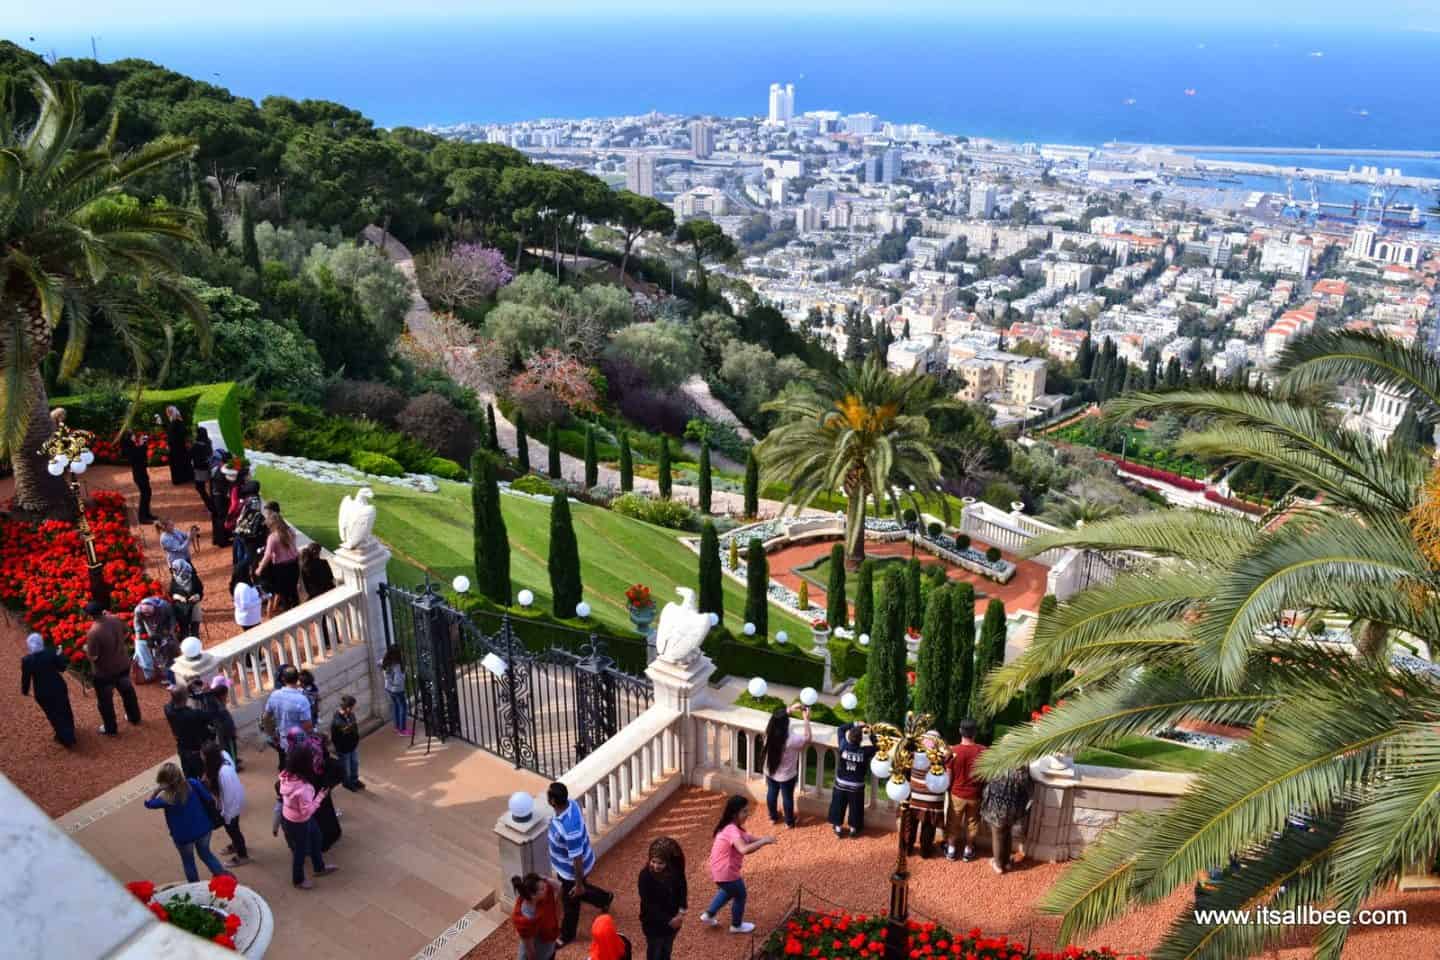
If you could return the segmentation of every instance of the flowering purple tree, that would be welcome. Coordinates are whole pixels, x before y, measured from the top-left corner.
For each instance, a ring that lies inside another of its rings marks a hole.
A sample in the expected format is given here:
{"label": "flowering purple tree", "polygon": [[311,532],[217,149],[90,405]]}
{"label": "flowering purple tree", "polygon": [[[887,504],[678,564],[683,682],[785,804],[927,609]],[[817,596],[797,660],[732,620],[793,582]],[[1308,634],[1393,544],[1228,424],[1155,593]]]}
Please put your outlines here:
{"label": "flowering purple tree", "polygon": [[417,279],[426,298],[434,305],[451,310],[463,310],[477,307],[494,296],[497,290],[511,281],[513,273],[499,250],[474,243],[463,243],[419,257],[417,261]]}

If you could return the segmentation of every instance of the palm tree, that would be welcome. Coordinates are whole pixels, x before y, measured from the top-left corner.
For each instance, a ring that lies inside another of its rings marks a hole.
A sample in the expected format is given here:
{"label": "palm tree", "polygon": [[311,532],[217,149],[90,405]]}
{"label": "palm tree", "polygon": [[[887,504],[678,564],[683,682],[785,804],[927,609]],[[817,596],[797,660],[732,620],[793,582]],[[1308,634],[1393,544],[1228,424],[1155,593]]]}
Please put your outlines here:
{"label": "palm tree", "polygon": [[[927,415],[956,403],[942,396],[937,382],[923,372],[893,373],[874,358],[861,365],[846,367],[812,391],[795,389],[762,406],[762,410],[778,414],[778,423],[756,449],[766,481],[784,484],[788,489],[786,503],[799,510],[822,494],[842,491],[847,499],[846,538],[847,566],[856,570],[864,558],[864,523],[868,501],[873,497],[878,505],[882,494],[898,499],[899,491],[914,491],[910,499],[941,493],[941,468]],[[942,508],[948,521],[948,503],[941,497]]]}
{"label": "palm tree", "polygon": [[[1032,541],[1031,552],[1066,546],[1104,551],[1141,550],[1157,559],[1070,599],[1037,626],[1032,645],[1021,658],[990,675],[985,706],[996,709],[1033,681],[1073,670],[1067,704],[999,741],[982,762],[987,772],[1191,720],[1250,725],[1254,733],[1233,751],[1217,755],[1171,809],[1123,821],[1103,836],[1051,891],[1043,906],[1063,915],[1062,940],[1189,885],[1196,872],[1239,857],[1243,868],[1223,883],[1208,905],[1220,910],[1315,905],[1351,911],[1410,867],[1435,864],[1440,848],[1440,670],[1389,656],[1391,638],[1407,637],[1432,649],[1439,643],[1440,475],[1408,451],[1388,449],[1344,428],[1313,394],[1336,378],[1363,379],[1406,391],[1422,422],[1440,418],[1440,370],[1417,349],[1367,335],[1333,333],[1297,342],[1282,361],[1286,375],[1275,397],[1210,391],[1127,397],[1111,405],[1119,416],[1149,410],[1207,417],[1210,427],[1179,442],[1181,451],[1209,459],[1255,461],[1316,495],[1258,523],[1233,515],[1174,510],[1117,518]],[[1174,922],[1154,959],[1251,956],[1288,932],[1267,926],[1199,925],[1189,913]],[[1339,615],[1352,621],[1355,651],[1328,649],[1302,633],[1275,629],[1286,611]],[[1321,928],[1315,946],[1319,958],[1338,958],[1349,928],[1338,924]],[[1287,827],[1287,818],[1299,814],[1309,828]]]}
{"label": "palm tree", "polygon": [[61,482],[49,475],[40,448],[53,430],[40,365],[52,348],[55,331],[63,321],[68,332],[61,368],[62,378],[73,374],[82,360],[89,327],[97,317],[109,323],[132,354],[138,376],[145,374],[152,345],[145,330],[156,314],[158,296],[165,296],[193,318],[208,350],[208,329],[203,308],[186,289],[166,242],[198,243],[190,228],[196,214],[181,207],[141,205],[123,193],[127,185],[160,168],[185,160],[195,149],[195,142],[167,137],[123,153],[115,149],[116,118],[96,148],[81,147],[83,115],[77,86],[51,82],[37,74],[32,88],[40,109],[32,126],[18,126],[13,99],[0,91],[0,306],[0,377],[0,454],[8,453],[14,469],[16,504],[23,510],[45,514],[65,508]]}
{"label": "palm tree", "polygon": [[1116,500],[1105,500],[1084,493],[1074,496],[1061,494],[1059,498],[1041,513],[1038,519],[1060,527],[1071,528],[1108,519],[1124,512],[1124,506]]}

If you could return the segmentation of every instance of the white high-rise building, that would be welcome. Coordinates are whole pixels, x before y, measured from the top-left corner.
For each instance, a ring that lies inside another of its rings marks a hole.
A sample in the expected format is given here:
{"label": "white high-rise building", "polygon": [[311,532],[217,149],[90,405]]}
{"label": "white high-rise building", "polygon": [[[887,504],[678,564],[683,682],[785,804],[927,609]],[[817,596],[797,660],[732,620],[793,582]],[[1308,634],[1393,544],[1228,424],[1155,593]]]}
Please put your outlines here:
{"label": "white high-rise building", "polygon": [[996,189],[992,186],[973,184],[970,189],[969,204],[969,213],[972,218],[988,219],[993,215],[996,204]]}
{"label": "white high-rise building", "polygon": [[690,133],[693,158],[699,159],[707,159],[714,153],[714,130],[707,121],[697,120],[690,123]]}
{"label": "white high-rise building", "polygon": [[782,126],[787,125],[794,118],[794,83],[788,84],[772,83],[770,86],[768,120],[768,124]]}
{"label": "white high-rise building", "polygon": [[863,112],[844,116],[844,123],[846,131],[853,134],[866,135],[875,133],[881,126],[880,118],[875,114]]}
{"label": "white high-rise building", "polygon": [[881,155],[881,182],[892,184],[900,172],[901,164],[900,150],[891,148],[884,151]]}
{"label": "white high-rise building", "polygon": [[634,193],[651,197],[655,195],[654,177],[655,171],[655,164],[654,157],[648,154],[638,153],[628,157],[626,161],[626,189]]}

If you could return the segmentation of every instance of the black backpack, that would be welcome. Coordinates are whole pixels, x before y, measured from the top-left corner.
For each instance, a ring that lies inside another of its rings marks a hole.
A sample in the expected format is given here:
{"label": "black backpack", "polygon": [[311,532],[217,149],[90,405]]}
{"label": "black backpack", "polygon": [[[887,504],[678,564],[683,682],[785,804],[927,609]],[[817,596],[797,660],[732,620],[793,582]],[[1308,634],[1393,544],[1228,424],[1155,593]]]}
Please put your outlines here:
{"label": "black backpack", "polygon": [[235,529],[235,534],[249,540],[262,536],[265,531],[264,519],[261,501],[255,495],[246,500],[237,519]]}

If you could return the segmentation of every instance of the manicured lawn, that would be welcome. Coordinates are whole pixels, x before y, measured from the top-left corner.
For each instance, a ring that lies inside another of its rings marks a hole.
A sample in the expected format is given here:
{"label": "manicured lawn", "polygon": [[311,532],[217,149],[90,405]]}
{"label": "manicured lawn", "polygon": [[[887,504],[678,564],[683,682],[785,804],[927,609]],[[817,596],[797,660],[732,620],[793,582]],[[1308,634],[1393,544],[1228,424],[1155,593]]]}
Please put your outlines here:
{"label": "manicured lawn", "polygon": [[[825,555],[812,565],[794,568],[792,572],[812,585],[821,589],[828,589],[831,567],[830,557]],[[875,578],[878,583],[890,569],[904,569],[908,562],[907,557],[897,556],[879,556],[869,558],[875,565]],[[847,572],[846,577],[847,592],[855,586],[851,578],[859,575]]]}
{"label": "manicured lawn", "polygon": [[[636,581],[649,586],[660,605],[676,598],[675,586],[696,587],[699,558],[677,540],[678,533],[572,501],[572,515],[580,548],[585,597],[597,619],[616,633],[633,631],[625,607],[624,590]],[[377,511],[376,534],[394,553],[387,572],[395,583],[408,586],[422,581],[425,570],[446,586],[459,573],[474,579],[470,490],[467,484],[441,481],[439,494],[425,494],[383,485],[373,487]],[[548,570],[549,504],[506,495],[501,502],[511,544],[512,581],[517,592],[524,587],[534,591],[538,608],[550,610]],[[274,469],[257,469],[265,498],[279,500],[286,515],[303,530],[332,550],[338,543],[338,506],[341,498],[356,488],[319,484]],[[744,587],[727,577],[724,581],[725,625],[738,634],[743,625]],[[808,636],[809,624],[772,606],[770,620],[772,633],[783,628],[795,637]]]}
{"label": "manicured lawn", "polygon": [[[1095,766],[1186,773],[1200,772],[1218,753],[1152,737],[1134,735],[1125,737],[1104,749],[1086,749],[1075,755],[1075,763]],[[1003,724],[997,724],[995,738],[997,742],[1009,728]]]}

